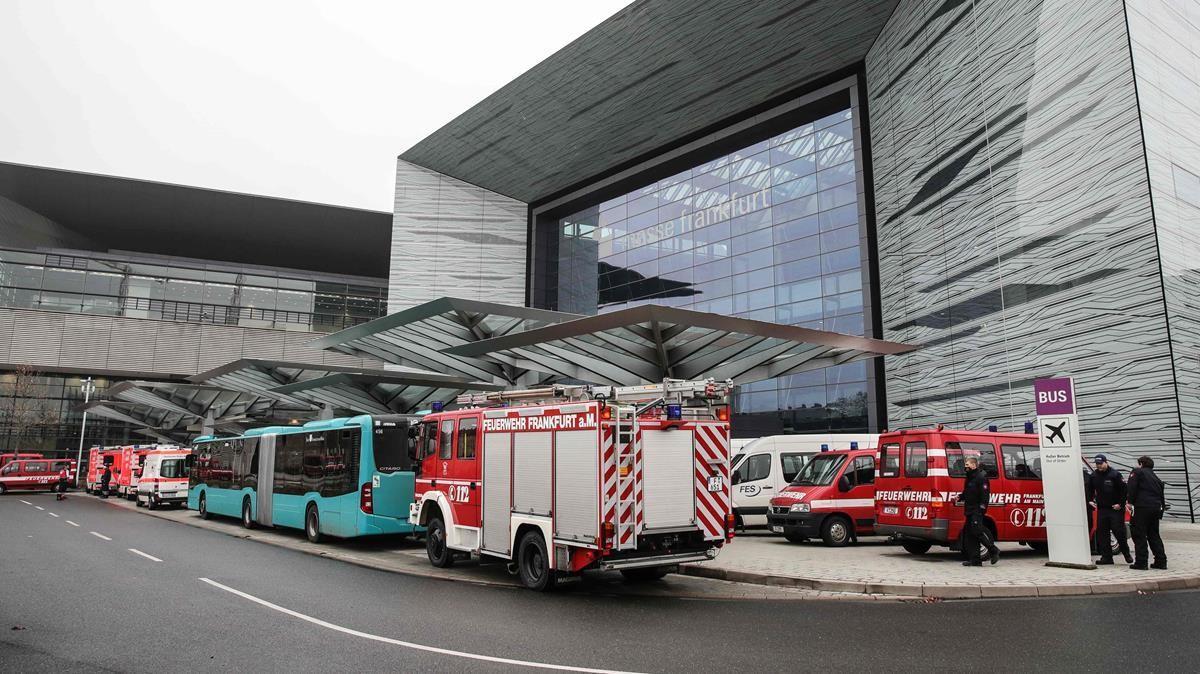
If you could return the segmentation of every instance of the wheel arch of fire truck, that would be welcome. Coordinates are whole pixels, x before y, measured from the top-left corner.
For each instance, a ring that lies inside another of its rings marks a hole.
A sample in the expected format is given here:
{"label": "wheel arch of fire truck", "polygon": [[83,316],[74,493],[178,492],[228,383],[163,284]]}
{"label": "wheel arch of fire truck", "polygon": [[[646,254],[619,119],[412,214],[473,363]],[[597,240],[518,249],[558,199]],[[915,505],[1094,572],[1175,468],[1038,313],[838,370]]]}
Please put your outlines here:
{"label": "wheel arch of fire truck", "polygon": [[427,551],[432,564],[444,567],[465,554],[505,559],[526,585],[538,589],[552,588],[557,579],[591,569],[613,569],[635,579],[660,577],[680,563],[712,559],[733,534],[730,484],[729,407],[730,383],[708,379],[624,387],[569,385],[459,396],[458,409],[434,412],[421,421],[414,453],[420,468],[409,522],[427,528]]}

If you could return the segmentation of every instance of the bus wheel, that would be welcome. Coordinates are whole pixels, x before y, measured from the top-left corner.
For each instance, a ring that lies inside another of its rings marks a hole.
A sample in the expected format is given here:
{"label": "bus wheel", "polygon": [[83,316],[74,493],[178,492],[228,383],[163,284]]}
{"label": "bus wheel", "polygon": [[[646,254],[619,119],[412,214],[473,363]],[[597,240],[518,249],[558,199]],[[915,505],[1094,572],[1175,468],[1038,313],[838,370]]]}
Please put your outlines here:
{"label": "bus wheel", "polygon": [[627,581],[636,582],[646,582],[659,580],[663,578],[671,572],[673,567],[667,566],[659,566],[655,567],[647,567],[621,570],[621,573]]}
{"label": "bus wheel", "polygon": [[447,544],[447,536],[445,526],[440,517],[434,516],[428,523],[426,534],[426,541],[427,555],[432,566],[439,568],[447,568],[453,565],[453,555]]}
{"label": "bus wheel", "polygon": [[305,519],[305,532],[309,541],[315,544],[321,543],[323,539],[319,525],[319,514],[316,504],[310,504],[307,509]]}
{"label": "bus wheel", "polygon": [[821,528],[821,535],[824,542],[827,546],[836,547],[841,547],[846,545],[850,542],[852,535],[850,522],[846,518],[835,515],[826,519]]}
{"label": "bus wheel", "polygon": [[923,555],[931,549],[932,545],[931,542],[919,540],[902,540],[902,546],[906,552],[916,555]]}
{"label": "bus wheel", "polygon": [[201,518],[206,520],[209,519],[209,514],[207,509],[206,500],[206,494],[202,492],[199,498],[198,511]]}
{"label": "bus wheel", "polygon": [[249,496],[243,498],[242,515],[242,523],[245,529],[250,529],[254,528],[254,522],[252,514],[251,502]]}
{"label": "bus wheel", "polygon": [[553,589],[555,584],[554,573],[549,567],[549,558],[544,540],[539,531],[529,531],[523,536],[519,545],[518,568],[521,581],[527,588],[537,591],[545,591]]}

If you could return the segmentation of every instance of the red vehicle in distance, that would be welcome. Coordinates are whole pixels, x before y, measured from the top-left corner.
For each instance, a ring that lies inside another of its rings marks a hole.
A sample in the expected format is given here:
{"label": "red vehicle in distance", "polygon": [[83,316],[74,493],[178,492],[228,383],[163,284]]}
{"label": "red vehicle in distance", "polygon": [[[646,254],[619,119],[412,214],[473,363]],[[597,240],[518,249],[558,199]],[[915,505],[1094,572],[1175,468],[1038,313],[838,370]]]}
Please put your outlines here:
{"label": "red vehicle in distance", "polygon": [[0,469],[0,495],[10,490],[39,491],[53,491],[57,486],[59,472],[62,466],[56,466],[54,461],[43,459],[17,459],[9,462]]}
{"label": "red vehicle in distance", "polygon": [[45,457],[42,453],[30,452],[17,452],[13,453],[6,453],[0,454],[0,468],[15,460],[30,459],[41,459]]}

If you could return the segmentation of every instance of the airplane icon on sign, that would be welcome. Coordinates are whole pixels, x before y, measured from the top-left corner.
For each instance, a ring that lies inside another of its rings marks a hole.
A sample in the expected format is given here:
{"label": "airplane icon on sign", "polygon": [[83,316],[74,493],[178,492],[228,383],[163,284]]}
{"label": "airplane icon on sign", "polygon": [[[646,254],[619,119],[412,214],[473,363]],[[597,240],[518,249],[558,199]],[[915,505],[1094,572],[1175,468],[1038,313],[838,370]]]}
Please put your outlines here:
{"label": "airplane icon on sign", "polygon": [[1050,434],[1046,436],[1046,441],[1053,443],[1057,437],[1062,443],[1066,442],[1063,431],[1068,421],[1063,421],[1062,423],[1056,426],[1049,424],[1045,424],[1046,429],[1050,431]]}

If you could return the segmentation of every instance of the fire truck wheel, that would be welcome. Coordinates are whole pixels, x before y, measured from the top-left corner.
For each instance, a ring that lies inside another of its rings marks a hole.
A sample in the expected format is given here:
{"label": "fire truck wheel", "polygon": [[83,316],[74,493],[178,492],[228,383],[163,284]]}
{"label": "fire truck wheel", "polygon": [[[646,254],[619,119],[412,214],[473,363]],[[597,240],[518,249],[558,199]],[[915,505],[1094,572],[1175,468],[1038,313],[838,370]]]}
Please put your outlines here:
{"label": "fire truck wheel", "polygon": [[310,504],[306,510],[305,523],[305,530],[306,536],[310,542],[316,544],[322,542],[323,537],[320,531],[320,525],[318,509],[315,504]]}
{"label": "fire truck wheel", "polygon": [[428,522],[426,533],[426,541],[427,555],[432,566],[439,568],[447,568],[453,565],[454,560],[452,551],[448,547],[445,525],[439,516],[435,516]]}
{"label": "fire truck wheel", "polygon": [[202,492],[199,498],[198,511],[201,518],[206,520],[209,519],[209,514],[207,509],[206,500],[206,494]]}
{"label": "fire truck wheel", "polygon": [[657,567],[650,567],[620,570],[626,581],[637,582],[645,582],[659,580],[663,578],[671,572],[672,567],[668,566],[661,566]]}
{"label": "fire truck wheel", "polygon": [[827,546],[836,547],[841,547],[846,545],[851,541],[852,535],[851,523],[845,518],[839,515],[827,517],[821,528],[821,535],[824,542]]}
{"label": "fire truck wheel", "polygon": [[518,568],[521,581],[527,588],[537,591],[547,591],[553,589],[555,585],[554,573],[549,567],[549,557],[545,543],[540,532],[530,531],[523,536],[519,545]]}
{"label": "fire truck wheel", "polygon": [[254,528],[254,520],[252,516],[252,510],[249,495],[243,498],[242,513],[242,523],[244,528],[249,529]]}
{"label": "fire truck wheel", "polygon": [[902,540],[902,546],[906,552],[916,555],[923,555],[931,549],[932,545],[930,542],[918,540]]}

